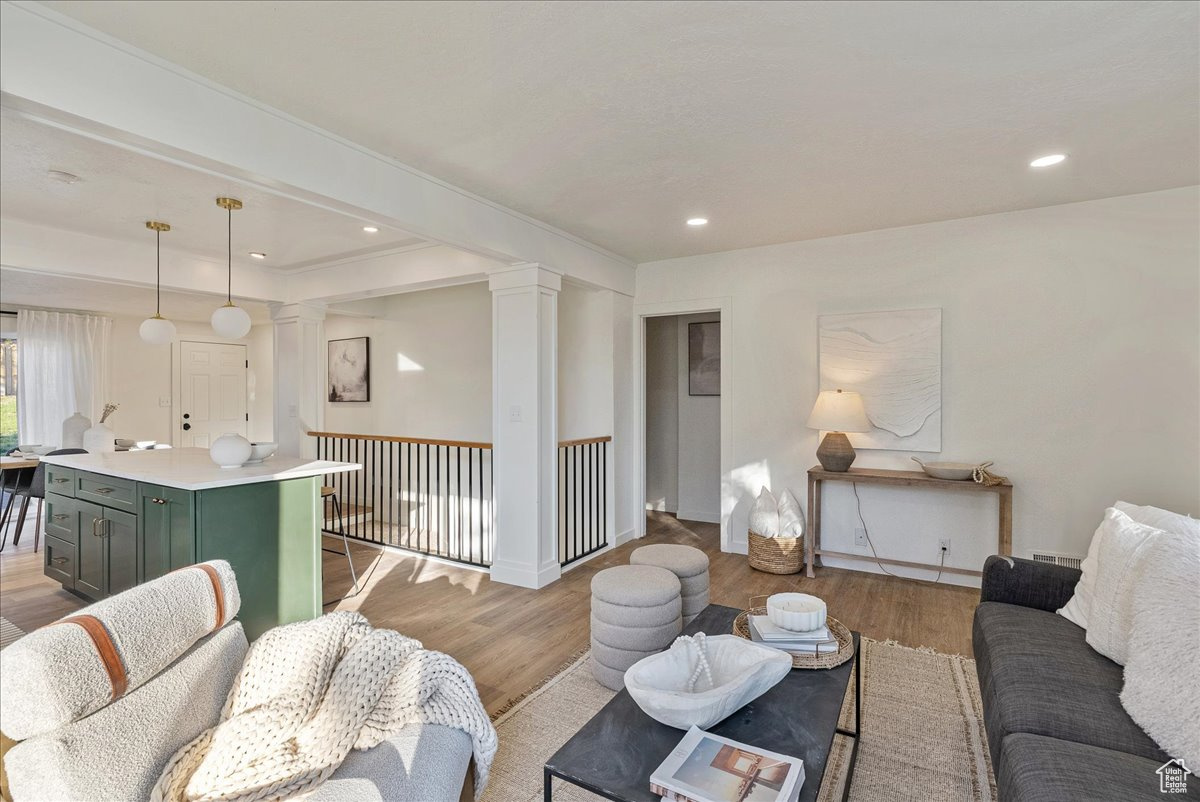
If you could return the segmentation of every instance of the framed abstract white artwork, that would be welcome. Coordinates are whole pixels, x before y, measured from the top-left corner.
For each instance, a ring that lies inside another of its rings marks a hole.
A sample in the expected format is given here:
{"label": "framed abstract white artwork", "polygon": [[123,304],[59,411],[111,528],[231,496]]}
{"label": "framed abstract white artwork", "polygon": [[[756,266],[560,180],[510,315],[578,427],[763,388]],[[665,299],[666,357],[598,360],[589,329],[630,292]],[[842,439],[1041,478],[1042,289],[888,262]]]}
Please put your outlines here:
{"label": "framed abstract white artwork", "polygon": [[849,435],[855,448],[941,452],[941,309],[919,309],[819,316],[818,322],[820,390],[846,389],[860,392],[873,429],[869,432]]}

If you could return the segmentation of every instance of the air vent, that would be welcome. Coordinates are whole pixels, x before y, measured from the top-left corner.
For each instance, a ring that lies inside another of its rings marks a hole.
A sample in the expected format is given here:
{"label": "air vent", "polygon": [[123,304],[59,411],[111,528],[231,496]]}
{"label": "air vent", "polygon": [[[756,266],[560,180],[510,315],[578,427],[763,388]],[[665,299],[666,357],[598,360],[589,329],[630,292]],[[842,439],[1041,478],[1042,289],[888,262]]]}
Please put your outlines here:
{"label": "air vent", "polygon": [[1048,563],[1060,566],[1078,569],[1081,567],[1082,557],[1060,553],[1042,551],[1044,552],[1035,552],[1031,555],[1031,559],[1036,562]]}

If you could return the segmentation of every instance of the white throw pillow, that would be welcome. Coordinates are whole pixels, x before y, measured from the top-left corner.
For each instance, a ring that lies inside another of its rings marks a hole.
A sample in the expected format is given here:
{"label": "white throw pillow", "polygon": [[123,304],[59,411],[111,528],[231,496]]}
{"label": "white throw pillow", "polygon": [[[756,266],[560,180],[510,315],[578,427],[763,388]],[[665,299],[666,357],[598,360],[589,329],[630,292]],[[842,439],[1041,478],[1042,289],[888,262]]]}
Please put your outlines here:
{"label": "white throw pillow", "polygon": [[1088,549],[1087,555],[1081,563],[1081,578],[1077,583],[1072,598],[1057,613],[1086,631],[1092,606],[1097,573],[1097,552],[1103,528],[1103,523],[1095,532]]}
{"label": "white throw pillow", "polygon": [[749,530],[754,533],[765,537],[775,537],[779,532],[779,525],[780,521],[777,502],[772,493],[764,486],[754,504],[749,517]]}
{"label": "white throw pillow", "polygon": [[1192,766],[1200,766],[1200,600],[1197,596],[1197,582],[1200,577],[1200,535],[1199,531],[1193,534],[1169,532],[1155,539],[1142,551],[1141,559],[1147,564],[1133,598],[1133,630],[1129,639],[1129,653],[1124,673],[1125,683],[1120,700],[1134,721],[1147,732],[1164,751]]}
{"label": "white throw pillow", "polygon": [[779,536],[787,538],[803,538],[805,531],[803,512],[797,500],[792,492],[785,488],[781,493],[778,504],[779,518]]}
{"label": "white throw pillow", "polygon": [[1163,530],[1138,523],[1116,508],[1109,508],[1098,532],[1097,572],[1086,636],[1087,643],[1095,650],[1121,665],[1126,663],[1129,650],[1129,640],[1133,627],[1134,596],[1149,566],[1141,557],[1141,553],[1160,536],[1164,534]]}
{"label": "white throw pillow", "polygon": [[1114,506],[1135,521],[1162,530],[1200,539],[1200,520],[1152,506],[1140,506],[1118,501]]}

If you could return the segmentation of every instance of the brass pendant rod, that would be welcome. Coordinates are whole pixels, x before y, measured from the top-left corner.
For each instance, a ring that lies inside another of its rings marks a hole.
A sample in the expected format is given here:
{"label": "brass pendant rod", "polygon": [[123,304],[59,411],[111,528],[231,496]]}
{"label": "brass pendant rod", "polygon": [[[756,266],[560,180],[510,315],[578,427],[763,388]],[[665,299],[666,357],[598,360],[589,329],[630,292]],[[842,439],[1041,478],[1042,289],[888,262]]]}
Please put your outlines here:
{"label": "brass pendant rod", "polygon": [[232,269],[231,264],[232,260],[231,231],[232,207],[228,207],[227,210],[227,304],[231,305],[231,281]]}
{"label": "brass pendant rod", "polygon": [[161,317],[161,230],[156,228],[156,317]]}

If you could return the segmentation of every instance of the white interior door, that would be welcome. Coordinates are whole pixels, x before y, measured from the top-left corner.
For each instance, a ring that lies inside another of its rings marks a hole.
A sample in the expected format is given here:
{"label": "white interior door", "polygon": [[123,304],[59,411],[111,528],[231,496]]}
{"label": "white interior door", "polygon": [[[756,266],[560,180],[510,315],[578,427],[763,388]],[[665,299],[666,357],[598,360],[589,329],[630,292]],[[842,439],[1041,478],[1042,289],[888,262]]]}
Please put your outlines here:
{"label": "white interior door", "polygon": [[180,341],[180,388],[178,409],[180,433],[179,443],[181,447],[209,447],[213,440],[225,433],[233,432],[246,437],[248,425],[247,404],[247,352],[246,345]]}

